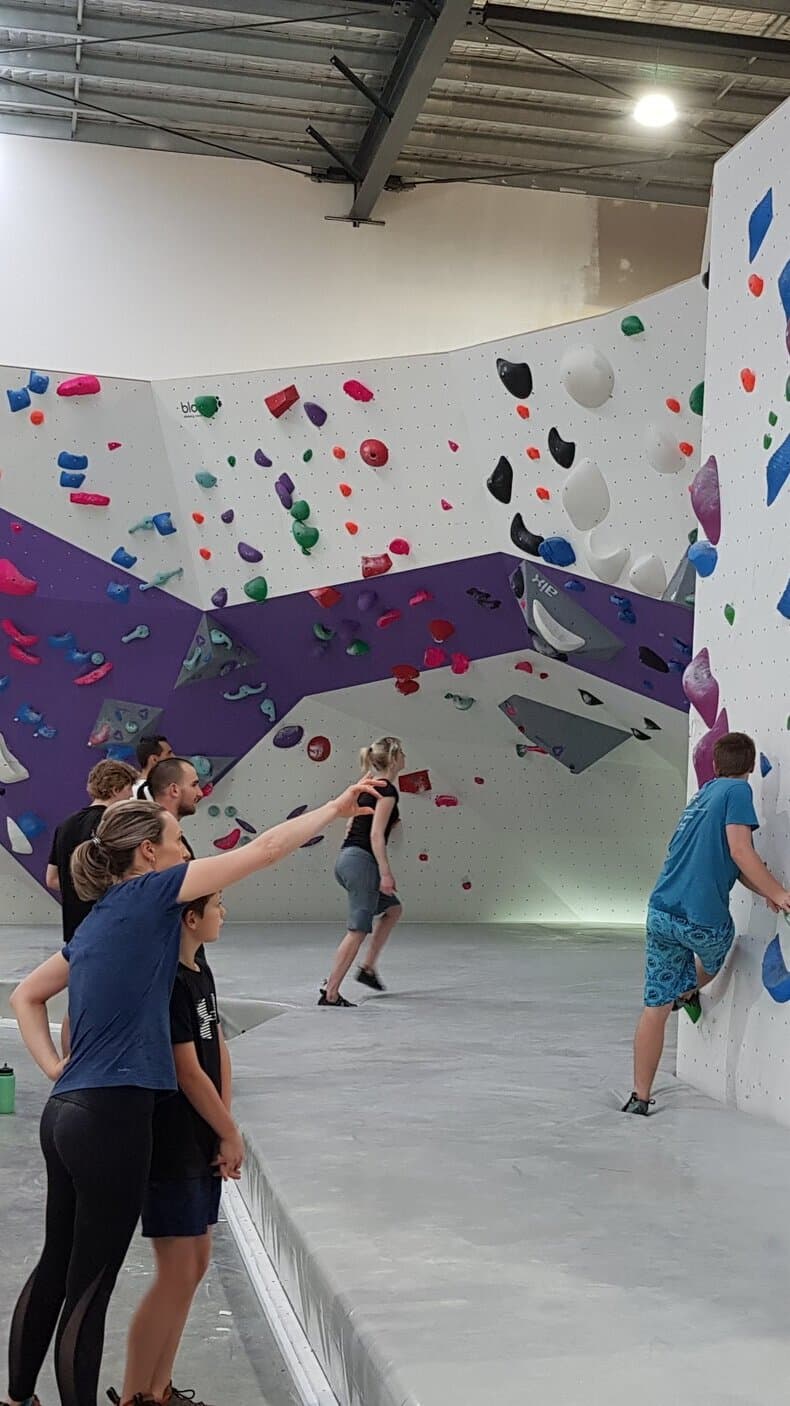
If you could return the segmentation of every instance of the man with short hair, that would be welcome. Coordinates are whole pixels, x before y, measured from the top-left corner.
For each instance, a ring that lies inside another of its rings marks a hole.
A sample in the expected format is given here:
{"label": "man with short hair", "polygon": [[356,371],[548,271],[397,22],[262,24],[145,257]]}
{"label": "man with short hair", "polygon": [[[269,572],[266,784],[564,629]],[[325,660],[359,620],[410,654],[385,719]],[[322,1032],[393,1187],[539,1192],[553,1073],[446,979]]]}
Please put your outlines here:
{"label": "man with short hair", "polygon": [[[202,786],[194,765],[185,758],[170,756],[156,764],[149,773],[148,786],[151,799],[168,811],[179,821],[194,814],[202,798]],[[181,835],[187,858],[194,859],[194,854],[187,840]]]}
{"label": "man with short hair", "polygon": [[62,902],[62,921],[64,942],[69,942],[77,928],[93,907],[93,903],[79,898],[74,887],[70,871],[71,856],[79,844],[93,836],[106,807],[116,802],[130,799],[137,774],[132,766],[125,762],[104,760],[95,765],[89,773],[86,785],[91,804],[66,818],[55,831],[46,873],[46,885],[54,892],[60,894]]}
{"label": "man with short hair", "polygon": [[152,800],[149,786],[150,773],[160,761],[172,758],[173,754],[173,748],[165,736],[153,734],[142,738],[137,744],[136,751],[138,766],[141,774],[136,783],[134,790],[134,799]]}

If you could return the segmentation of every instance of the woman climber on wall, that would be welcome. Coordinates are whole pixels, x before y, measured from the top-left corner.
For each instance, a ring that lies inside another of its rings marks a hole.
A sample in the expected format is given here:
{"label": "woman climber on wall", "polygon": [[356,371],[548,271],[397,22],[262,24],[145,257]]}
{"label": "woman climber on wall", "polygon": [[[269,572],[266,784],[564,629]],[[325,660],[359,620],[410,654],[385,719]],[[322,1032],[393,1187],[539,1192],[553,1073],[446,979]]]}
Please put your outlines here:
{"label": "woman climber on wall", "polygon": [[400,820],[398,805],[399,792],[394,783],[405,766],[405,755],[399,738],[385,736],[360,752],[362,772],[372,774],[386,782],[375,794],[360,795],[360,808],[349,824],[335,867],[335,876],[348,895],[348,920],[347,931],[337,950],[331,974],[321,989],[318,1005],[351,1008],[354,1004],[340,995],[340,987],[368,934],[373,934],[365,958],[357,971],[356,980],[376,991],[385,991],[377,971],[377,963],[382,950],[402,914],[402,909],[389,861],[387,846],[391,833]]}
{"label": "woman climber on wall", "polygon": [[[46,1234],[42,1256],[19,1297],[11,1322],[9,1403],[37,1406],[36,1381],[56,1328],[55,1365],[62,1406],[85,1406],[96,1401],[107,1307],[142,1208],[151,1160],[153,1111],[157,1094],[177,1090],[168,1008],[179,959],[182,905],[223,889],[285,858],[335,819],[365,817],[361,802],[387,783],[369,776],[326,805],[272,828],[238,851],[185,863],[179,820],[154,802],[130,800],[107,808],[92,838],[75,848],[71,873],[79,898],[97,902],[69,942],[21,983],[11,1000],[28,1051],[55,1085],[41,1119],[41,1139],[47,1170]],[[68,986],[72,1054],[61,1061],[50,1036],[47,1001]],[[225,1178],[239,1171],[219,1150],[218,1171]]]}

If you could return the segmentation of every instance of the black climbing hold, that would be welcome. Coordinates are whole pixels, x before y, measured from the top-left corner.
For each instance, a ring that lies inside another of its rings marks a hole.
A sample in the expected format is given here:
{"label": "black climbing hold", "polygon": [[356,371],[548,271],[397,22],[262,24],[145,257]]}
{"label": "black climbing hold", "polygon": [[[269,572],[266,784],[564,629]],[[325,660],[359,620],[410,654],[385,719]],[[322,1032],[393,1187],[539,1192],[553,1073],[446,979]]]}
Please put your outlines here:
{"label": "black climbing hold", "polygon": [[540,547],[543,541],[543,537],[533,533],[526,527],[521,514],[517,513],[512,520],[510,530],[511,541],[520,550],[529,555],[538,556]]}
{"label": "black climbing hold", "polygon": [[688,540],[691,545],[693,545],[697,542],[699,530],[695,527],[689,532],[688,536]]}
{"label": "black climbing hold", "polygon": [[563,439],[556,428],[552,427],[548,434],[548,446],[550,454],[560,466],[567,469],[571,467],[574,461],[576,447],[575,443]]}
{"label": "black climbing hold", "polygon": [[510,578],[510,582],[513,593],[517,600],[524,600],[526,589],[523,573],[519,568]]}
{"label": "black climbing hold", "polygon": [[487,488],[494,498],[499,502],[505,505],[509,504],[512,496],[513,480],[513,468],[506,456],[501,456],[494,470],[487,480]]}
{"label": "black climbing hold", "polygon": [[533,388],[533,380],[529,366],[525,363],[514,363],[502,358],[498,358],[496,363],[498,375],[506,389],[516,398],[522,400],[528,398]]}
{"label": "black climbing hold", "polygon": [[493,596],[489,593],[478,588],[473,587],[467,589],[467,594],[479,605],[483,608],[490,610],[498,609],[501,605],[501,601]]}
{"label": "black climbing hold", "polygon": [[643,719],[645,727],[649,729],[654,731],[661,730],[660,726],[654,721],[646,717]]}
{"label": "black climbing hold", "polygon": [[701,276],[701,280],[704,288],[709,290],[710,276],[710,270],[708,266]]}
{"label": "black climbing hold", "polygon": [[649,734],[645,733],[634,727],[631,727],[631,732],[634,738],[641,741],[650,740]]}
{"label": "black climbing hold", "polygon": [[583,702],[588,706],[603,706],[602,700],[599,699],[587,691],[582,689],[578,690]]}
{"label": "black climbing hold", "polygon": [[670,673],[669,665],[653,650],[649,647],[643,645],[639,647],[638,656],[641,663],[647,667],[662,673]]}

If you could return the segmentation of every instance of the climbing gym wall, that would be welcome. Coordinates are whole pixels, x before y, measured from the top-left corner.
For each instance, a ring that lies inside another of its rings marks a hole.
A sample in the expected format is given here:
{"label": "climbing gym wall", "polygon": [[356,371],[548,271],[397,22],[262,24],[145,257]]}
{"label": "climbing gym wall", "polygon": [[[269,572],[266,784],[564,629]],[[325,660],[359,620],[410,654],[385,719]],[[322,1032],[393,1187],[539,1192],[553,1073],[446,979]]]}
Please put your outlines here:
{"label": "climbing gym wall", "polygon": [[[775,873],[790,885],[790,826],[787,789],[790,772],[790,552],[790,201],[790,179],[786,157],[790,135],[790,105],[786,104],[718,164],[714,181],[703,459],[693,495],[699,520],[702,579],[698,582],[694,661],[686,680],[696,767],[692,785],[710,776],[710,740],[728,728],[751,732],[760,752],[753,785],[761,827],[755,838],[760,853]],[[764,902],[736,885],[733,904],[739,940],[725,973],[715,984],[704,1021],[695,1029],[681,1023],[678,1066],[680,1075],[720,1099],[790,1124],[787,1070],[790,1059],[790,978],[784,959],[790,955],[790,926],[769,912]]]}
{"label": "climbing gym wall", "polygon": [[[699,464],[705,293],[697,279],[618,313],[446,354],[155,383],[108,381],[99,373],[5,369],[0,585],[7,664],[0,682],[3,840],[9,865],[41,880],[53,827],[82,801],[86,770],[102,755],[126,756],[146,731],[162,732],[198,766],[206,796],[188,831],[201,852],[247,843],[258,830],[330,794],[355,774],[358,748],[385,731],[405,739],[404,832],[396,871],[413,920],[637,921],[684,786],[688,707],[681,680],[691,654],[694,593],[688,486]],[[251,880],[234,897],[234,918],[323,918],[342,907],[330,877],[338,836],[327,834],[275,873]],[[5,879],[9,913],[19,908],[13,880]]]}

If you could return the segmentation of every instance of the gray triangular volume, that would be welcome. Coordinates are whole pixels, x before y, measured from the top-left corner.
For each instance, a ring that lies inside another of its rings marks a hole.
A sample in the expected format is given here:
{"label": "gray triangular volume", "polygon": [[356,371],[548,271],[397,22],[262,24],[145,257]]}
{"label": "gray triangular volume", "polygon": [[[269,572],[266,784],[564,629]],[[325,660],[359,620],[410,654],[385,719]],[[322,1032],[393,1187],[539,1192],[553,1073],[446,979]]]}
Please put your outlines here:
{"label": "gray triangular volume", "polygon": [[515,590],[520,583],[521,595],[520,602],[527,625],[540,652],[556,657],[565,657],[572,652],[574,659],[586,658],[602,662],[615,658],[624,648],[623,642],[580,603],[577,594],[560,589],[533,564],[525,562],[518,567],[514,576],[522,579],[519,584],[510,578]]}
{"label": "gray triangular volume", "polygon": [[662,596],[662,600],[680,604],[692,611],[694,610],[696,579],[696,572],[688,557],[688,551],[686,551]]}
{"label": "gray triangular volume", "polygon": [[144,736],[153,731],[157,722],[163,711],[162,707],[115,699],[106,699],[102,705],[92,729],[89,741],[90,746],[121,745],[134,746]]}
{"label": "gray triangular volume", "polygon": [[246,646],[233,639],[217,620],[204,614],[201,618],[190,643],[175,684],[176,688],[216,678],[229,676],[257,662],[257,656]]}
{"label": "gray triangular volume", "polygon": [[516,695],[512,695],[498,706],[505,714],[534,744],[544,748],[550,756],[575,774],[579,774],[623,743],[631,739],[631,731],[625,731]]}
{"label": "gray triangular volume", "polygon": [[210,779],[213,784],[220,780],[233,765],[238,761],[238,757],[228,756],[209,756],[207,759],[211,765]]}

